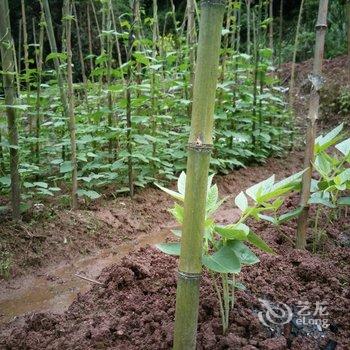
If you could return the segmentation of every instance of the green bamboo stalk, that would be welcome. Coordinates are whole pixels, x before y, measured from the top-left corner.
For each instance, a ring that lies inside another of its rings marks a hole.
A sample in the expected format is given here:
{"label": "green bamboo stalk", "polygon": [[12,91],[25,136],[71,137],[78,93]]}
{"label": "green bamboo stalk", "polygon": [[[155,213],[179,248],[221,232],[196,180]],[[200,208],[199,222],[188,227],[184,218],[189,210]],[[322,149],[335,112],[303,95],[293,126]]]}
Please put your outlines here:
{"label": "green bamboo stalk", "polygon": [[[57,54],[58,52],[56,41],[53,28],[50,9],[49,5],[48,0],[42,0],[42,3],[44,11],[46,25],[47,35],[49,40],[51,52]],[[68,118],[69,113],[68,112],[68,105],[66,93],[59,60],[56,56],[53,61],[54,61],[55,71],[56,69],[57,78],[60,94],[61,101],[65,117]]]}
{"label": "green bamboo stalk", "polygon": [[310,191],[314,157],[314,148],[316,133],[320,99],[319,89],[322,85],[322,67],[324,50],[325,38],[327,27],[328,0],[320,0],[319,3],[318,17],[316,25],[316,38],[312,76],[313,84],[310,96],[309,109],[307,120],[307,125],[306,146],[304,160],[304,167],[308,170],[303,174],[302,181],[302,186],[300,206],[304,209],[298,219],[297,235],[296,240],[296,249],[305,249],[306,245],[306,236],[307,232],[309,207],[308,203],[310,196]]}
{"label": "green bamboo stalk", "polygon": [[346,5],[346,10],[345,8],[346,13],[347,29],[347,40],[348,58],[348,74],[349,84],[350,82],[350,0],[347,0]]}
{"label": "green bamboo stalk", "polygon": [[36,145],[35,147],[36,163],[40,165],[40,141],[41,115],[41,85],[42,81],[43,59],[43,55],[44,33],[44,15],[42,7],[41,10],[41,14],[39,26],[40,27],[39,32],[39,43],[37,43],[36,36],[35,24],[35,20],[33,18],[33,35],[35,47],[35,54],[37,70],[36,95],[36,108],[35,127]]}
{"label": "green bamboo stalk", "polygon": [[269,25],[269,47],[272,51],[273,53],[274,45],[274,27],[273,6],[273,0],[270,0],[269,3],[269,16],[271,19],[271,21]]}
{"label": "green bamboo stalk", "polygon": [[13,51],[13,47],[14,45],[11,33],[10,16],[8,4],[7,0],[0,0],[0,48],[2,64],[3,85],[5,94],[5,100],[8,128],[8,141],[10,145],[10,164],[12,212],[12,218],[16,221],[20,221],[20,177],[18,169],[19,163],[18,138],[18,134],[16,116],[16,110],[14,106],[15,102],[15,92],[14,79],[15,65]]}
{"label": "green bamboo stalk", "polygon": [[283,12],[284,0],[280,0],[279,17],[279,46],[278,61],[278,65],[279,69],[280,69],[282,61],[282,49],[283,31]]}
{"label": "green bamboo stalk", "polygon": [[74,211],[78,206],[78,201],[77,192],[78,188],[77,173],[77,161],[76,138],[76,127],[74,111],[74,97],[73,82],[72,59],[71,30],[72,14],[72,0],[66,0],[66,13],[65,17],[66,21],[66,35],[67,57],[67,93],[68,103],[69,125],[70,137],[71,151],[72,177],[71,200],[71,207]]}
{"label": "green bamboo stalk", "polygon": [[293,53],[290,84],[289,97],[289,103],[290,107],[293,107],[295,95],[295,90],[294,92],[295,86],[295,74],[296,58],[298,50],[299,40],[299,35],[301,23],[304,4],[304,0],[302,0],[300,6],[297,24],[295,37]]}
{"label": "green bamboo stalk", "polygon": [[93,52],[92,43],[91,22],[90,11],[90,5],[88,2],[86,5],[87,16],[88,34],[88,44],[89,48],[90,64],[90,77],[93,83],[94,81],[94,77],[92,73],[94,70],[94,64],[92,56]]}
{"label": "green bamboo stalk", "polygon": [[251,25],[251,14],[250,16],[251,10],[251,0],[246,0],[247,14],[247,54],[250,55],[250,51],[251,41],[250,37],[251,31],[250,27]]}
{"label": "green bamboo stalk", "polygon": [[196,348],[196,336],[199,300],[199,289],[202,267],[202,252],[208,175],[212,142],[216,86],[218,78],[218,71],[221,31],[226,0],[204,0],[201,4],[201,16],[193,99],[191,130],[188,149],[186,192],[184,207],[184,219],[182,231],[181,248],[176,304],[174,339],[174,350],[184,349],[189,350]]}

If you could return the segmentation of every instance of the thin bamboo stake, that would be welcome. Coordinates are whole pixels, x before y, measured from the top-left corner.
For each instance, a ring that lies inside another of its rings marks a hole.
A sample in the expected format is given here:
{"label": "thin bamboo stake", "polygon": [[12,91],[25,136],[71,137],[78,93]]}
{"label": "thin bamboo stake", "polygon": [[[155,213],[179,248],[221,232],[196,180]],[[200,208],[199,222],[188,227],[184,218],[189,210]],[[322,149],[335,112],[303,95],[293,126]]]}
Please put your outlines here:
{"label": "thin bamboo stake", "polygon": [[78,199],[77,192],[78,188],[77,171],[76,129],[75,117],[74,112],[74,97],[73,82],[72,59],[71,30],[72,12],[72,0],[66,0],[66,35],[67,57],[67,93],[68,103],[69,125],[70,137],[71,151],[72,177],[71,200],[71,207],[74,211],[78,206]]}
{"label": "thin bamboo stake", "polygon": [[293,107],[295,96],[295,74],[296,58],[298,49],[299,41],[299,35],[301,23],[304,4],[304,0],[302,0],[300,6],[297,24],[296,31],[294,46],[291,73],[290,83],[289,98],[289,103],[290,107]]}
{"label": "thin bamboo stake", "polygon": [[251,0],[246,0],[247,12],[247,54],[250,55],[250,45],[251,45],[250,41],[251,41],[250,37],[251,31],[250,27],[251,23],[250,21],[251,17],[250,12],[251,14]]}
{"label": "thin bamboo stake", "polygon": [[269,24],[269,47],[272,51],[273,53],[274,45],[274,25],[273,8],[273,1],[275,0],[270,0],[269,3],[269,16],[271,20]]}
{"label": "thin bamboo stake", "polygon": [[[85,65],[82,47],[81,36],[80,32],[79,21],[76,9],[76,5],[74,1],[73,2],[73,12],[75,19],[74,21],[75,23],[77,38],[78,45],[79,57],[81,67],[81,71],[85,93],[86,98],[87,96],[87,79],[86,74]],[[87,97],[86,100],[87,102]]]}
{"label": "thin bamboo stake", "polygon": [[86,7],[87,14],[88,32],[88,43],[89,47],[90,65],[90,77],[93,82],[94,82],[94,77],[92,73],[93,73],[94,69],[94,64],[92,54],[93,56],[92,39],[91,26],[90,9],[90,5],[91,4],[87,3],[87,9]]}
{"label": "thin bamboo stake", "polygon": [[325,38],[327,27],[328,0],[320,0],[319,3],[318,17],[316,27],[316,40],[313,67],[313,71],[310,79],[313,85],[310,96],[309,109],[307,120],[307,125],[306,146],[304,160],[304,167],[308,170],[303,174],[302,181],[302,187],[300,205],[303,209],[298,221],[296,244],[296,249],[305,249],[306,245],[306,239],[308,220],[310,191],[314,157],[314,148],[319,110],[320,95],[319,91],[323,84],[322,71],[322,67],[324,51]]}
{"label": "thin bamboo stake", "polygon": [[44,15],[42,7],[41,9],[41,16],[39,25],[40,29],[39,32],[39,43],[37,43],[36,36],[35,24],[35,20],[33,18],[33,35],[35,47],[35,54],[37,70],[37,77],[36,98],[36,110],[35,127],[36,145],[35,147],[36,163],[40,165],[40,139],[41,117],[41,85],[42,81],[43,59],[43,55],[44,33]]}
{"label": "thin bamboo stake", "polygon": [[279,45],[278,62],[278,66],[279,70],[281,68],[282,58],[282,48],[283,30],[283,12],[284,0],[280,0],[279,19]]}
{"label": "thin bamboo stake", "polygon": [[202,267],[202,252],[208,175],[212,142],[216,86],[218,78],[218,68],[222,26],[226,0],[203,0],[201,8],[201,19],[194,88],[191,128],[188,149],[186,192],[184,207],[184,220],[182,230],[181,249],[176,304],[174,339],[174,350],[182,349],[191,350],[196,348],[196,337],[199,297],[199,289]]}
{"label": "thin bamboo stake", "polygon": [[347,39],[348,57],[348,74],[349,84],[350,82],[350,0],[347,0],[346,5],[346,12],[347,30]]}
{"label": "thin bamboo stake", "polygon": [[8,128],[8,140],[10,147],[10,162],[11,190],[12,218],[16,221],[20,221],[20,177],[18,169],[19,163],[18,138],[15,103],[15,92],[14,79],[15,65],[13,51],[13,47],[14,45],[11,33],[10,16],[8,4],[7,0],[0,0],[0,47],[2,66],[3,84],[5,96],[5,100]]}

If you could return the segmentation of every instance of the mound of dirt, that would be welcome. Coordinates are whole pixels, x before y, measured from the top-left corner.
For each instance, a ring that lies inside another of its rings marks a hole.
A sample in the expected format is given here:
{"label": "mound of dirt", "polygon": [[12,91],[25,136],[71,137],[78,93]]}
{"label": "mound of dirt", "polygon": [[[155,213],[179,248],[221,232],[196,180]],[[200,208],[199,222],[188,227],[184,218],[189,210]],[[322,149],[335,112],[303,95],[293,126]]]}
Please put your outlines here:
{"label": "mound of dirt", "polygon": [[[230,316],[231,324],[226,335],[222,334],[219,311],[216,298],[208,276],[204,274],[201,286],[198,333],[198,349],[239,349],[246,350],[263,349],[267,350],[290,349],[349,349],[350,330],[349,303],[350,250],[336,240],[349,227],[350,217],[341,217],[336,224],[329,223],[327,213],[323,213],[322,225],[330,236],[325,242],[318,254],[293,249],[291,241],[295,233],[295,222],[291,222],[277,230],[263,222],[252,224],[253,230],[261,235],[277,251],[276,256],[258,252],[261,260],[259,264],[244,268],[238,279],[247,288],[236,292],[235,307]],[[172,339],[177,273],[177,260],[148,247],[140,250],[123,259],[121,263],[106,268],[99,277],[102,286],[96,285],[87,293],[80,295],[63,315],[44,313],[29,315],[20,318],[0,329],[0,348],[9,349],[136,349],[171,349]],[[267,311],[259,298],[272,304],[285,303],[294,311],[292,319],[285,324],[269,324],[265,326],[259,319],[258,314]],[[307,316],[301,325],[295,313],[302,301],[316,314]],[[329,327],[309,322],[320,317],[329,323]],[[293,207],[298,199],[292,197],[286,207]],[[318,308],[319,314],[315,313],[315,305],[324,305],[323,309]]]}

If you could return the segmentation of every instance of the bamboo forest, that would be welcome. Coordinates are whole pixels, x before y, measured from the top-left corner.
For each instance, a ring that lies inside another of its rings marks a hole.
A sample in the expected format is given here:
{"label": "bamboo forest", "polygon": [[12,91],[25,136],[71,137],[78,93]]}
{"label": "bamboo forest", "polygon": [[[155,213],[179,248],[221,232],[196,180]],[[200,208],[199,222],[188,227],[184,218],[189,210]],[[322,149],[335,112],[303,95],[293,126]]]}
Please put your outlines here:
{"label": "bamboo forest", "polygon": [[44,349],[191,350],[341,350],[350,349],[350,0],[0,0],[0,349],[37,350]]}

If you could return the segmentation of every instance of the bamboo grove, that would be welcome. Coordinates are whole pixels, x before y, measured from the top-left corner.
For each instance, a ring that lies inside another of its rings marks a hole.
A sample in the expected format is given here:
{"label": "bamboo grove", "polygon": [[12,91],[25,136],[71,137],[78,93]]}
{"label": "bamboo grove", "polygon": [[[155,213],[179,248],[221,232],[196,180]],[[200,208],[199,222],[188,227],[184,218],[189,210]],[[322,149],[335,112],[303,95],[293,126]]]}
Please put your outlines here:
{"label": "bamboo grove", "polygon": [[[40,20],[27,23],[26,8],[22,0],[21,39],[19,47],[14,46],[11,37],[5,38],[9,57],[13,62],[14,93],[16,101],[8,100],[2,104],[1,114],[5,117],[5,105],[16,114],[18,130],[18,147],[12,135],[7,133],[5,119],[1,118],[0,177],[1,192],[6,193],[10,190],[10,151],[19,155],[18,165],[11,163],[11,171],[19,175],[14,185],[21,194],[23,208],[30,203],[30,199],[58,195],[68,199],[74,209],[77,205],[77,197],[96,199],[108,185],[113,185],[116,193],[126,192],[132,196],[135,188],[157,181],[173,180],[176,174],[185,169],[186,155],[186,140],[189,128],[193,79],[200,13],[195,2],[189,1],[183,22],[177,20],[174,5],[169,8],[168,21],[172,21],[173,31],[167,33],[160,27],[157,11],[157,1],[153,2],[153,17],[146,17],[138,0],[130,2],[130,13],[117,13],[111,0],[79,2],[66,1],[62,17],[61,43],[54,32],[48,0],[40,2],[41,10]],[[214,134],[215,151],[210,167],[219,172],[225,172],[253,161],[262,161],[272,155],[280,154],[290,143],[291,117],[287,110],[275,70],[273,52],[267,35],[272,24],[268,4],[262,1],[254,6],[247,5],[242,1],[229,1],[222,36],[221,59],[217,99],[216,126]],[[98,33],[88,30],[89,52],[83,52],[80,39],[82,14],[86,15],[89,28],[96,27]],[[250,13],[250,27],[248,33],[252,38],[252,47],[242,45],[241,22],[247,8]],[[76,72],[71,59],[72,34],[79,51],[80,72]],[[28,42],[28,28],[31,24],[34,41]],[[3,12],[6,19],[3,23],[9,27],[9,13]],[[51,53],[44,55],[44,45],[49,45]],[[98,41],[99,52],[91,52]]]}

